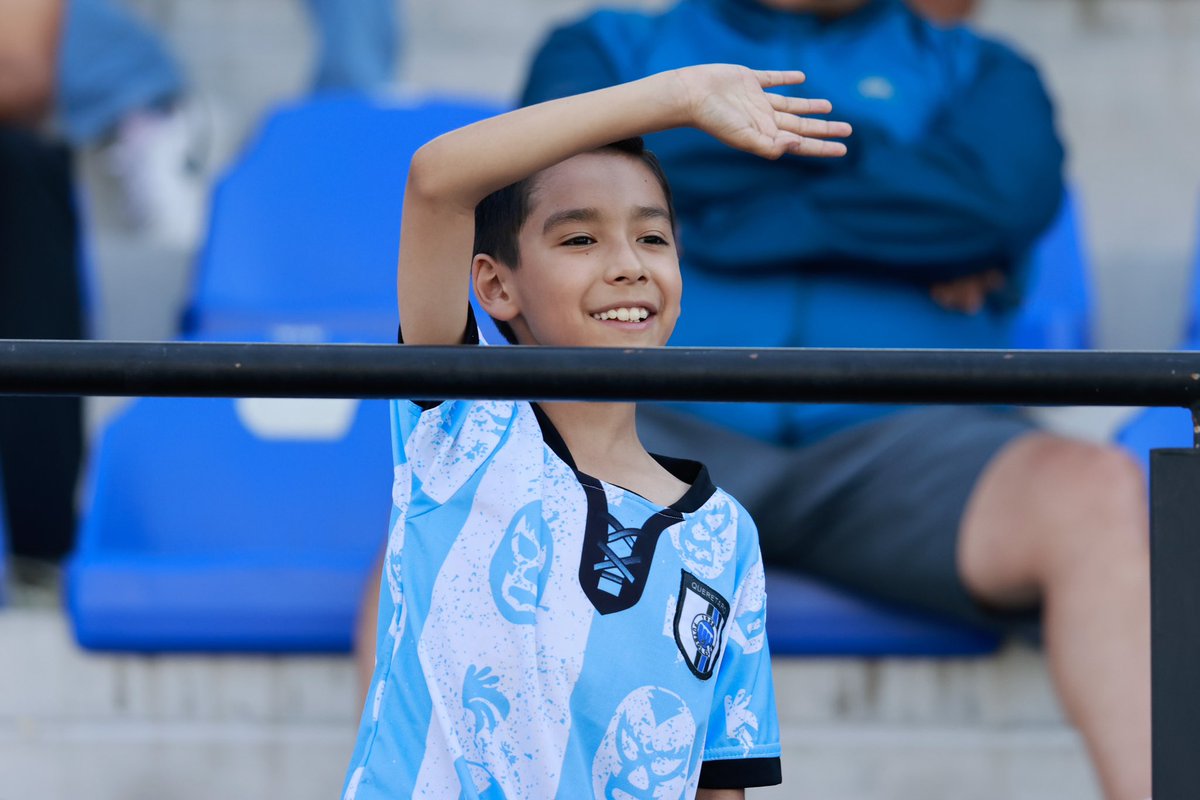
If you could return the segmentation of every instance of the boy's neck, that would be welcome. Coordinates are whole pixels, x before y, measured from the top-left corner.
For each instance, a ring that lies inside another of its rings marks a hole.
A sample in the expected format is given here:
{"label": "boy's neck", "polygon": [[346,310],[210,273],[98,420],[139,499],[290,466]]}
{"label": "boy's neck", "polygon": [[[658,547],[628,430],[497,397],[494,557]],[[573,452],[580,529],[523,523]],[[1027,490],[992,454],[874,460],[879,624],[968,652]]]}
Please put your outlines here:
{"label": "boy's neck", "polygon": [[678,500],[689,487],[665,469],[647,453],[636,432],[636,405],[631,403],[581,403],[557,402],[539,404],[564,441],[579,471],[611,484],[618,485],[635,492],[660,505],[667,506]]}
{"label": "boy's neck", "polygon": [[636,405],[631,403],[555,402],[539,404],[564,440],[579,469],[590,474],[584,464],[602,464],[616,456],[638,451],[644,452],[636,431]]}

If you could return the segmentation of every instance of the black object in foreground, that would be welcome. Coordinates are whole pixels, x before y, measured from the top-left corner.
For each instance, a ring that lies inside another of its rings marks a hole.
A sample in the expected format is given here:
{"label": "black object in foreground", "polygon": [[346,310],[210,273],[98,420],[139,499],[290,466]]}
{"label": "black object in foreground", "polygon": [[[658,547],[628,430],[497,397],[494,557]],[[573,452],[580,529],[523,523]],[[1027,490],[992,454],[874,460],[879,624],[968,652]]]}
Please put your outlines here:
{"label": "black object in foreground", "polygon": [[380,345],[0,340],[0,394],[166,396],[411,398],[416,399],[483,398],[535,400],[805,402],[1134,406],[1194,406],[1200,403],[1200,352],[668,348],[440,347]]}

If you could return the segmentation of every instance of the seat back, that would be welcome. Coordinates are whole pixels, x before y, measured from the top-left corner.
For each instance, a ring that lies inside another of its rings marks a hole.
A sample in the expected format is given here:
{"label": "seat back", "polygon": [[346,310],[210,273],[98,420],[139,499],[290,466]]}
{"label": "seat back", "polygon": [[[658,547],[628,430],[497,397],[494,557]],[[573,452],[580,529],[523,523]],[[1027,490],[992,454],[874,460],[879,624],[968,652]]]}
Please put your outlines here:
{"label": "seat back", "polygon": [[395,271],[404,190],[410,158],[421,145],[440,134],[504,110],[486,102],[436,99],[390,104],[366,96],[334,94],[305,100],[275,112],[214,190],[208,235],[198,259],[193,297],[184,318],[183,333],[190,338],[207,338],[229,330],[264,329],[268,338],[296,341],[325,341],[330,330],[365,341],[396,341]]}
{"label": "seat back", "polygon": [[1148,475],[1150,450],[1162,448],[1189,448],[1193,446],[1194,433],[1191,412],[1185,408],[1157,407],[1142,409],[1117,432],[1116,441],[1133,455],[1141,464]]}
{"label": "seat back", "polygon": [[391,463],[385,401],[176,399],[138,399],[109,425],[95,449],[89,477],[90,504],[83,516],[77,549],[68,566],[68,606],[79,642],[91,647],[146,650],[347,650],[353,619],[367,573],[386,539]]}
{"label": "seat back", "polygon": [[[1150,451],[1159,448],[1188,448],[1193,447],[1195,437],[1192,416],[1188,410],[1180,408],[1146,408],[1136,415],[1116,433],[1116,441],[1134,455],[1148,473]],[[1191,284],[1189,288],[1183,335],[1179,350],[1200,350],[1200,224],[1198,224],[1190,277]]]}
{"label": "seat back", "polygon": [[1030,257],[1023,301],[1013,324],[1013,347],[1021,349],[1089,349],[1092,345],[1092,293],[1089,266],[1082,233],[1078,195],[1069,188],[1064,195],[1062,206],[1054,222],[1037,243]]}
{"label": "seat back", "polygon": [[1001,644],[1001,637],[992,632],[858,595],[812,578],[776,569],[767,569],[766,583],[769,600],[766,628],[771,653],[776,656],[859,657],[954,657],[983,656],[995,652]]}

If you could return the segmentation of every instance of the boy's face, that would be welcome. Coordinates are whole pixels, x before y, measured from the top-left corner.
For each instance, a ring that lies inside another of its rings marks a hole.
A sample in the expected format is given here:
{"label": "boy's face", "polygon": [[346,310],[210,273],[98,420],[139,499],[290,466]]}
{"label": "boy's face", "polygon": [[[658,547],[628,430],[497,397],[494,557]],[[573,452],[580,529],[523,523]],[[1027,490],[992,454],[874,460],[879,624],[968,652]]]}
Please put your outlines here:
{"label": "boy's face", "polygon": [[664,194],[653,174],[639,159],[625,154],[602,152],[578,155],[540,173],[534,184],[529,215],[519,234],[520,266],[508,274],[517,313],[509,321],[520,343],[565,346],[665,346],[677,322],[682,287],[677,252]]}

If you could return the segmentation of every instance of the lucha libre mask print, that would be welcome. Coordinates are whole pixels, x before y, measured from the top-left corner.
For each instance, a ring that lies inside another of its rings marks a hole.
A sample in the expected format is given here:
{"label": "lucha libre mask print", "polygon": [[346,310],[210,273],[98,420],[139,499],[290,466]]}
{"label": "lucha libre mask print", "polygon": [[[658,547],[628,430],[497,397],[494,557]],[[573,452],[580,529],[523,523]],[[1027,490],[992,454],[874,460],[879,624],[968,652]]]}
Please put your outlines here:
{"label": "lucha libre mask print", "polygon": [[750,710],[752,698],[742,687],[733,697],[727,695],[724,699],[725,721],[726,736],[735,741],[747,752],[754,744],[759,726],[757,715]]}
{"label": "lucha libre mask print", "polygon": [[686,787],[696,729],[695,721],[689,709],[679,696],[665,688],[646,686],[631,692],[620,705],[603,739],[593,767],[594,794],[607,800],[638,800],[645,798],[672,800],[681,797]]}
{"label": "lucha libre mask print", "polygon": [[730,639],[738,644],[745,655],[759,652],[765,644],[765,576],[761,559],[747,573],[743,584],[734,622],[730,630]]}
{"label": "lucha libre mask print", "polygon": [[531,624],[535,622],[537,609],[549,575],[549,564],[552,560],[552,541],[550,537],[541,538],[542,520],[540,502],[534,501],[518,511],[498,546],[491,563],[490,576],[494,599],[502,615],[510,621],[519,624]]}
{"label": "lucha libre mask print", "polygon": [[736,546],[738,515],[737,508],[726,498],[718,496],[708,505],[683,523],[670,528],[671,539],[685,565],[697,576],[706,580],[711,580],[719,576],[733,557]]}

